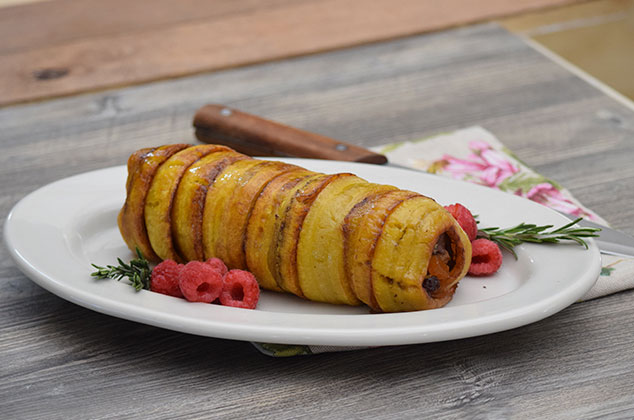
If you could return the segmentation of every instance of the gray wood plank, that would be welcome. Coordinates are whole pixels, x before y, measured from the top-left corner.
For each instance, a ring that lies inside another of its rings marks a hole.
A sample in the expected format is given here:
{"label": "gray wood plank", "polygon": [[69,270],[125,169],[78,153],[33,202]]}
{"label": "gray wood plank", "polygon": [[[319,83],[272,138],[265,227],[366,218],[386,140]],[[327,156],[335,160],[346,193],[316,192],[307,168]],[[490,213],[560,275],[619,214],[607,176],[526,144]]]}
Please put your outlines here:
{"label": "gray wood plank", "polygon": [[[634,351],[632,291],[574,305],[551,318],[525,327],[488,336],[422,345],[400,346],[288,359],[273,359],[260,355],[248,343],[199,337],[163,330],[102,315],[61,300],[32,283],[16,269],[3,246],[0,250],[0,407],[1,418],[57,419],[112,418],[433,418],[528,419],[629,418],[634,412]],[[533,50],[495,25],[482,25],[355,48],[140,86],[0,109],[0,215],[5,216],[13,205],[30,191],[64,176],[123,163],[131,152],[146,145],[192,140],[191,118],[198,107],[209,102],[223,103],[312,131],[364,145],[406,140],[476,124],[491,130],[529,165],[569,187],[576,196],[621,229],[634,234],[634,113]]]}

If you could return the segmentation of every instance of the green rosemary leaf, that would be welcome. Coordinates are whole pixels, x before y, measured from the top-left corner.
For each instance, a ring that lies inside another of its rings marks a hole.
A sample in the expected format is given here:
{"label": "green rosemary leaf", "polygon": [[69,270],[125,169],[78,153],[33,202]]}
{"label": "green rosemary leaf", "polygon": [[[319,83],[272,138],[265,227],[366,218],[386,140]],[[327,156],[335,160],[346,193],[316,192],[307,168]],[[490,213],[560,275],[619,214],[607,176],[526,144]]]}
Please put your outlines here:
{"label": "green rosemary leaf", "polygon": [[486,238],[496,243],[502,248],[510,252],[517,260],[517,255],[513,247],[525,242],[536,243],[558,243],[562,241],[571,241],[583,246],[587,249],[587,244],[582,238],[597,237],[601,229],[597,228],[592,228],[574,227],[581,217],[562,226],[552,230],[553,225],[548,225],[538,226],[534,224],[521,223],[516,226],[509,228],[490,227],[479,229],[477,236],[480,238]]}
{"label": "green rosemary leaf", "polygon": [[131,285],[138,291],[145,289],[149,291],[150,287],[151,270],[148,259],[147,261],[137,247],[136,251],[137,257],[126,264],[121,258],[117,258],[118,266],[107,265],[106,267],[102,267],[95,264],[90,264],[97,270],[91,273],[91,276],[100,279],[114,279],[118,281],[127,278]]}

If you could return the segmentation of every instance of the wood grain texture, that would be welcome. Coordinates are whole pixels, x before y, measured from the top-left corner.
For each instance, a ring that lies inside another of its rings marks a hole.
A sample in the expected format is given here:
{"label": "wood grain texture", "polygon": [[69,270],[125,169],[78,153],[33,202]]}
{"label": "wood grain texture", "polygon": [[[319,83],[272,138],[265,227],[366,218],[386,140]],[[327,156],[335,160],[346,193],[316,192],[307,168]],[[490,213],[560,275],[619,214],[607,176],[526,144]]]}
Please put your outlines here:
{"label": "wood grain texture", "polygon": [[193,124],[196,129],[195,134],[197,139],[204,143],[221,144],[230,147],[239,152],[255,156],[286,156],[382,164],[388,162],[386,157],[363,148],[315,133],[305,131],[238,110],[234,110],[220,104],[207,104],[199,109],[194,116]]}
{"label": "wood grain texture", "polygon": [[572,0],[483,0],[476,3],[454,0],[439,2],[431,0],[403,0],[396,3],[390,0],[375,0],[369,3],[364,0],[313,0],[219,1],[191,0],[175,2],[167,0],[115,0],[107,2],[96,0],[57,0],[52,2],[0,9],[0,94],[0,105],[179,76],[339,48],[414,34],[544,7],[568,3]]}
{"label": "wood grain texture", "polygon": [[[633,291],[574,305],[544,321],[513,330],[481,337],[422,345],[389,347],[288,359],[273,359],[260,355],[248,343],[198,337],[154,328],[98,314],[55,297],[22,276],[0,248],[0,409],[2,419],[215,418],[360,418],[535,419],[629,418],[634,410],[634,376]],[[0,109],[0,215],[4,216],[14,204],[29,192],[56,179],[94,169],[123,164],[131,152],[143,146],[194,140],[191,122],[194,112],[204,103],[222,103],[301,128],[366,146],[426,136],[479,123],[494,133],[529,165],[571,188],[575,195],[618,227],[634,235],[634,169],[634,116],[631,111],[551,62],[496,25],[483,25],[136,87]]]}

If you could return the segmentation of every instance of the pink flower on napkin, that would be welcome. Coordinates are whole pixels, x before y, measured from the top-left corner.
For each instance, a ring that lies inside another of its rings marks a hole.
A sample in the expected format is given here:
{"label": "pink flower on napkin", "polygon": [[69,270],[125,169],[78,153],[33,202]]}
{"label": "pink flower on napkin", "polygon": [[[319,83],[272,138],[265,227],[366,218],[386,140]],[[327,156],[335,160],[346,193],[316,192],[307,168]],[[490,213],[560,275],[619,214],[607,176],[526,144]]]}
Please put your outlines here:
{"label": "pink flower on napkin", "polygon": [[445,155],[440,159],[444,161],[443,170],[449,173],[455,178],[465,180],[471,180],[490,187],[496,187],[505,180],[520,170],[518,166],[513,164],[504,154],[494,149],[487,143],[483,141],[473,141],[469,143],[469,149],[473,152],[465,159],[456,158],[450,155]]}
{"label": "pink flower on napkin", "polygon": [[465,158],[459,158],[445,153],[440,159],[432,164],[432,172],[445,172],[454,178],[476,183],[516,194],[552,208],[576,216],[594,218],[592,214],[588,213],[564,195],[556,185],[547,181],[544,177],[526,172],[508,155],[502,150],[498,150],[485,141],[472,141],[467,144],[471,153]]}
{"label": "pink flower on napkin", "polygon": [[585,217],[594,218],[591,214],[586,213],[585,211],[563,195],[555,186],[548,182],[544,182],[533,186],[527,193],[523,194],[519,190],[517,194],[525,197],[559,211],[572,215],[580,217]]}

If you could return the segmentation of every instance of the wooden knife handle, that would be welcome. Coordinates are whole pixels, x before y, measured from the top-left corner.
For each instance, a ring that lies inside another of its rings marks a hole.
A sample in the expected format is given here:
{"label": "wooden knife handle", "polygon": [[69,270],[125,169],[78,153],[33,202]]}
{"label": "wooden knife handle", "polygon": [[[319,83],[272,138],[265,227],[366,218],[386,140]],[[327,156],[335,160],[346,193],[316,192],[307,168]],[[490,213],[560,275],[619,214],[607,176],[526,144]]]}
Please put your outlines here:
{"label": "wooden knife handle", "polygon": [[386,157],[363,148],[314,133],[308,132],[220,105],[208,104],[199,109],[195,115],[193,123],[196,129],[196,136],[201,142],[226,145],[239,152],[254,156],[287,156],[384,164],[388,161]]}

